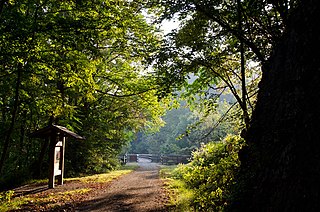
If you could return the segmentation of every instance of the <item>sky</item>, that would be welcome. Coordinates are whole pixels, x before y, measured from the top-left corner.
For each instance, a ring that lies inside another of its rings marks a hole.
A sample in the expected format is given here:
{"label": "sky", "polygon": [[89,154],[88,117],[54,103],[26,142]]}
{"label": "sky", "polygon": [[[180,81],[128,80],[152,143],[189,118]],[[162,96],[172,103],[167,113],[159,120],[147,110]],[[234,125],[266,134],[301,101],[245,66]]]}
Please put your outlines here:
{"label": "sky", "polygon": [[[163,32],[165,36],[167,34],[170,33],[173,29],[177,29],[179,25],[179,21],[175,18],[171,19],[173,20],[166,20],[162,21],[160,28]],[[142,14],[145,16],[148,23],[152,23],[151,19],[152,15],[148,14],[146,11],[142,11]]]}
{"label": "sky", "polygon": [[179,23],[176,19],[175,21],[173,20],[164,20],[162,23],[160,29],[161,27],[161,31],[162,29],[165,35],[166,34],[170,33],[173,29],[177,29],[179,25]]}

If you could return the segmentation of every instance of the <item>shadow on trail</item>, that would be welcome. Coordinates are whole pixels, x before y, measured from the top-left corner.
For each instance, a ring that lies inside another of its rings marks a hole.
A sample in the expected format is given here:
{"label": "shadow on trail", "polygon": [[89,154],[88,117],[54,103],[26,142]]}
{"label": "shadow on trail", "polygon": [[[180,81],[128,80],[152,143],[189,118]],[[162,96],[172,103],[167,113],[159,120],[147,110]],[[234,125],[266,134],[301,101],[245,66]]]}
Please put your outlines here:
{"label": "shadow on trail", "polygon": [[49,189],[47,184],[30,184],[22,186],[21,186],[15,189],[14,190],[14,197],[18,196],[22,196],[30,194],[36,194],[45,191]]}
{"label": "shadow on trail", "polygon": [[105,193],[93,199],[85,201],[77,205],[76,211],[98,211],[121,212],[125,211],[136,212],[161,212],[168,211],[164,205],[165,200],[163,192],[161,190],[162,185],[159,179],[159,168],[158,164],[147,162],[149,161],[141,160],[138,163],[139,167],[137,170],[112,182]]}
{"label": "shadow on trail", "polygon": [[151,188],[151,186],[147,186],[145,187],[134,187],[126,189],[130,191],[131,190],[137,191],[135,190],[143,189],[147,189]]}
{"label": "shadow on trail", "polygon": [[88,201],[85,202],[80,205],[81,208],[76,211],[91,211],[95,210],[102,211],[107,211],[101,209],[106,209],[107,206],[108,208],[112,207],[112,211],[132,211],[133,209],[132,204],[134,204],[135,203],[131,203],[129,204],[122,200],[133,198],[132,197],[132,195],[125,194],[119,193],[121,194],[115,194],[110,198],[106,198],[104,197]]}
{"label": "shadow on trail", "polygon": [[79,205],[77,210],[75,211],[108,211],[113,212],[132,211],[130,212],[139,211],[166,211],[161,208],[154,208],[150,210],[145,210],[137,209],[136,205],[142,203],[139,201],[128,202],[128,200],[133,199],[145,199],[152,194],[137,195],[118,193],[117,193],[109,197],[103,197],[96,199],[84,202],[80,205]]}

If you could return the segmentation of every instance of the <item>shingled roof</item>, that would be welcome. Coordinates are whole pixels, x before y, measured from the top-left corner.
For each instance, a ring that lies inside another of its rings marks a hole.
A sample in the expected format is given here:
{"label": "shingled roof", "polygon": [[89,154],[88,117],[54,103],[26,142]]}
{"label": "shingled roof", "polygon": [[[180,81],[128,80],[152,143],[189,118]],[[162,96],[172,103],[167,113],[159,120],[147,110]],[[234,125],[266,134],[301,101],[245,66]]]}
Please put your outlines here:
{"label": "shingled roof", "polygon": [[30,134],[31,137],[42,138],[48,137],[49,136],[53,133],[57,133],[58,132],[62,134],[67,137],[71,137],[77,139],[82,140],[85,138],[69,130],[65,127],[57,125],[49,125]]}

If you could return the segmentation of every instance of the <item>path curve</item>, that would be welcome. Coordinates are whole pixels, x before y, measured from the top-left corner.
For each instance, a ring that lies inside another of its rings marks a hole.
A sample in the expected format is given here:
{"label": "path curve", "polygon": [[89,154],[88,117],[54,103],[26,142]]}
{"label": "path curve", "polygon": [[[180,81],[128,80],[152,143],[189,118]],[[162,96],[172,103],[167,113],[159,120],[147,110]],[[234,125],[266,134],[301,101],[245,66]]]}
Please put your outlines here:
{"label": "path curve", "polygon": [[168,198],[163,188],[163,182],[159,178],[159,164],[151,163],[141,158],[138,163],[140,167],[135,171],[118,179],[113,181],[107,188],[107,189],[92,199],[86,201],[77,207],[75,211],[87,211],[98,212],[102,211],[115,212],[123,212],[127,211],[134,212],[158,212],[167,211],[165,205],[168,200]]}

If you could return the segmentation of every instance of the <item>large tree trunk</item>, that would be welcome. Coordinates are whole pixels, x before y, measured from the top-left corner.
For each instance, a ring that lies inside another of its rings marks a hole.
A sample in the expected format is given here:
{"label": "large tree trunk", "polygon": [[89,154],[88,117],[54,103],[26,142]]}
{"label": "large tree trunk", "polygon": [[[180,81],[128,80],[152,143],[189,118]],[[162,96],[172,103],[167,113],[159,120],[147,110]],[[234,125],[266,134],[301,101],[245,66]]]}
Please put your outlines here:
{"label": "large tree trunk", "polygon": [[320,109],[317,103],[320,98],[320,37],[318,33],[320,17],[320,0],[302,0],[299,6],[290,17],[288,27],[281,42],[275,49],[273,56],[269,60],[269,66],[264,68],[257,104],[253,116],[252,122],[247,135],[247,146],[240,154],[240,159],[242,163],[242,168],[238,183],[238,193],[231,207],[232,211],[320,211],[320,120]]}

